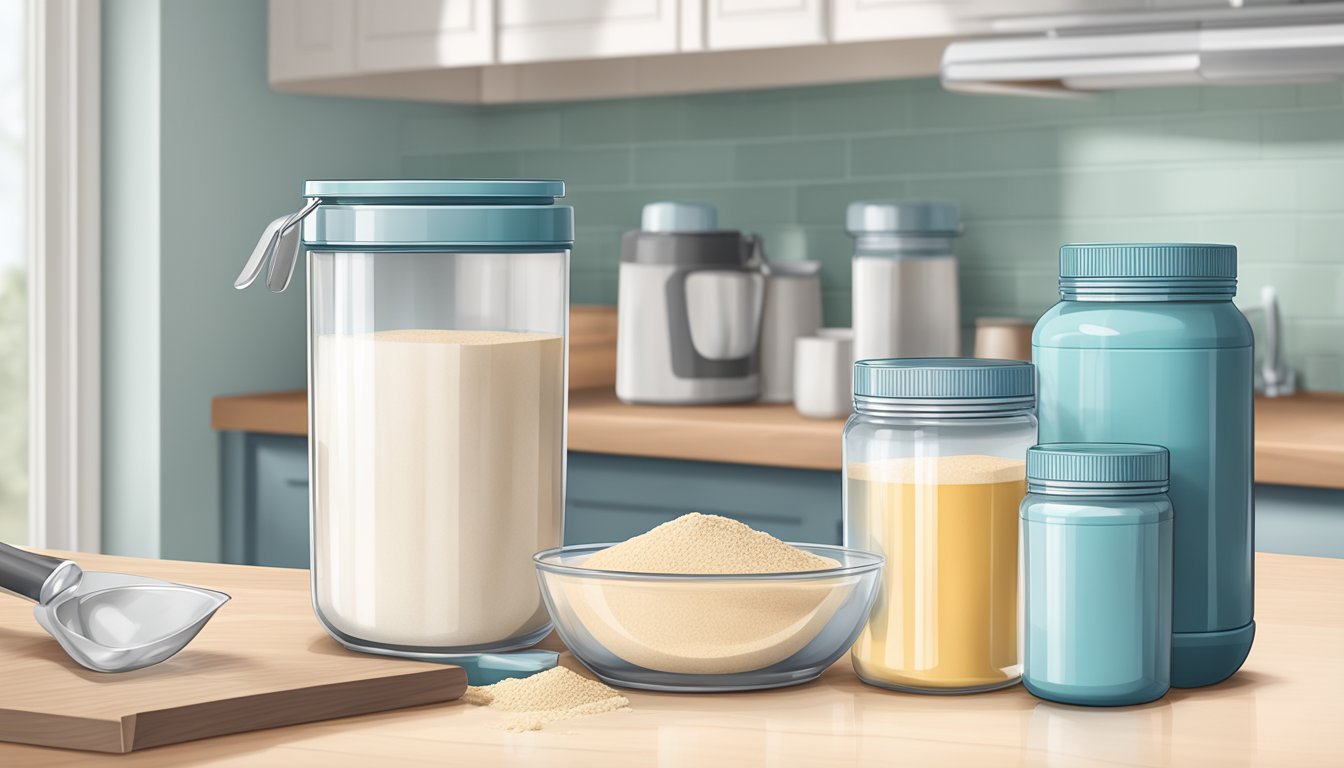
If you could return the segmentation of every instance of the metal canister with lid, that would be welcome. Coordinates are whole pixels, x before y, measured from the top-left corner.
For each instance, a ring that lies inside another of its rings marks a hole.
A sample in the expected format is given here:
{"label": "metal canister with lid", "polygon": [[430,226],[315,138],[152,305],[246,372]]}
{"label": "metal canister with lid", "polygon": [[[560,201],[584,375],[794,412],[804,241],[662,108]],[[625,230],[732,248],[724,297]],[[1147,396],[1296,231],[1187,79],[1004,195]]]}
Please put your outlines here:
{"label": "metal canister with lid", "polygon": [[1164,696],[1171,683],[1172,567],[1172,504],[1168,496],[1168,450],[1154,445],[1077,443],[1036,445],[1027,452],[1028,494],[1020,505],[1024,607],[1024,687],[1040,698],[1071,704],[1118,706],[1144,703]]}

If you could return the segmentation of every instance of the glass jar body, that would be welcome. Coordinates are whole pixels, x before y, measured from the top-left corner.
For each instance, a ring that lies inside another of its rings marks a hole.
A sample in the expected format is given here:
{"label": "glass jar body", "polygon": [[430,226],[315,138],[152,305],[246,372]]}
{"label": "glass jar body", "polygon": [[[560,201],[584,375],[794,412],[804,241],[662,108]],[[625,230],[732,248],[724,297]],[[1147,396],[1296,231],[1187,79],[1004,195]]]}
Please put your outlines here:
{"label": "glass jar body", "polygon": [[851,653],[857,674],[869,684],[901,690],[936,693],[974,692],[1012,685],[1021,677],[1018,613],[1018,508],[1025,491],[1025,450],[1036,442],[1036,419],[1028,410],[970,417],[927,414],[916,416],[857,412],[845,428],[844,532],[845,545],[882,554],[888,559],[880,591],[869,621]]}
{"label": "glass jar body", "polygon": [[568,252],[487,253],[314,250],[308,254],[312,594],[319,619],[337,640],[357,650],[425,657],[524,647],[542,638],[551,627],[537,585],[531,554],[561,544],[564,490],[568,303]]}

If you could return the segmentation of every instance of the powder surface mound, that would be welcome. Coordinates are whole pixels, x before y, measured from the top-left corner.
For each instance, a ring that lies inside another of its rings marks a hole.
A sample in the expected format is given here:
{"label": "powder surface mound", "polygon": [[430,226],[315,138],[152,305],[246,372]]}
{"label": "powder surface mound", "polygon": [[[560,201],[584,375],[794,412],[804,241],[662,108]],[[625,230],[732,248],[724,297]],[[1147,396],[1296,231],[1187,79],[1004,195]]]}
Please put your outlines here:
{"label": "powder surface mound", "polygon": [[876,482],[939,485],[973,485],[1023,481],[1025,477],[1025,462],[1023,458],[1011,458],[983,455],[950,455],[952,456],[904,458],[866,463],[850,463],[847,474],[850,479]]}
{"label": "powder surface mound", "polygon": [[764,532],[757,531],[742,523],[722,516],[690,513],[658,526],[647,532],[594,554],[583,563],[583,567],[599,570],[673,574],[747,574],[801,572],[836,568],[840,564],[835,560],[798,549]]}
{"label": "powder surface mound", "polygon": [[588,679],[564,667],[557,667],[526,678],[509,679],[487,686],[469,686],[461,699],[466,703],[488,707],[515,714],[503,723],[504,729],[515,732],[539,730],[549,723],[590,715],[616,711],[628,708],[630,702],[616,690],[600,682]]}

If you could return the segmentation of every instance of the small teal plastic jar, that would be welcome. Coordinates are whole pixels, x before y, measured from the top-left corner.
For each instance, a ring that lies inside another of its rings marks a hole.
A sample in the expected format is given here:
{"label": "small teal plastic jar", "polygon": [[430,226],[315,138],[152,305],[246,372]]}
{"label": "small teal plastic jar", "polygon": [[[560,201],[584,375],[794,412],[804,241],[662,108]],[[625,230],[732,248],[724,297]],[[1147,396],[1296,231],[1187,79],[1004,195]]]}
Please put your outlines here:
{"label": "small teal plastic jar", "polygon": [[1170,451],[1170,496],[1178,514],[1174,523],[1172,678],[1175,688],[1214,685],[1235,673],[1246,659],[1253,641],[1253,341],[1250,325],[1232,301],[1236,291],[1237,251],[1231,244],[1068,244],[1060,249],[1060,302],[1039,320],[1033,333],[1033,358],[1038,371],[1040,442],[1096,442],[1158,444]]}
{"label": "small teal plastic jar", "polygon": [[1020,506],[1024,600],[1024,686],[1037,697],[1057,702],[1095,706],[1125,706],[1153,701],[1168,692],[1171,680],[1172,566],[1172,503],[1167,495],[1169,452],[1161,446],[1122,444],[1044,444],[1028,449],[1026,466],[1028,493]]}

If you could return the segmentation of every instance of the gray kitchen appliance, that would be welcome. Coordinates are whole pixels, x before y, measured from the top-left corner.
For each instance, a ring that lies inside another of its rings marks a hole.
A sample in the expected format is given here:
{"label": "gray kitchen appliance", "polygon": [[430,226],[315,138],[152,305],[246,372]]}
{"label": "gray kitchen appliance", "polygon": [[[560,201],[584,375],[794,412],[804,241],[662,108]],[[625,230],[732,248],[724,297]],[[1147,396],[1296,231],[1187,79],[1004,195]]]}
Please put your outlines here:
{"label": "gray kitchen appliance", "polygon": [[752,401],[761,395],[759,348],[764,296],[761,244],[757,237],[732,230],[718,230],[716,208],[704,203],[660,202],[644,206],[642,229],[625,233],[622,243],[618,293],[617,395],[623,402],[649,404],[695,404]]}

